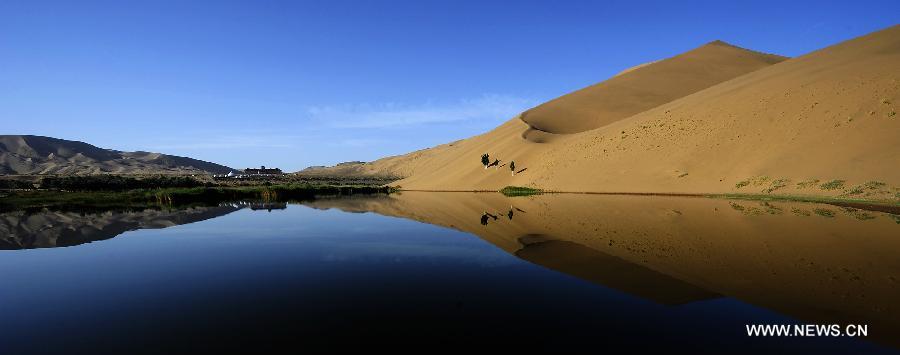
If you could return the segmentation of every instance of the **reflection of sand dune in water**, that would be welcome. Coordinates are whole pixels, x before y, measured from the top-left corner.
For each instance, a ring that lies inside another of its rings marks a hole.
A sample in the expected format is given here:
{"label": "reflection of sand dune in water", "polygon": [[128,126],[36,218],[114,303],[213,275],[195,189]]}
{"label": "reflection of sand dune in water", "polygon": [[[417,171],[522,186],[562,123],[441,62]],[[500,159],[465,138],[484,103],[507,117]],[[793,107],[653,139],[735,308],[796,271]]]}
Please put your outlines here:
{"label": "reflection of sand dune in water", "polygon": [[201,221],[221,216],[239,210],[240,206],[218,206],[214,207],[195,207],[177,210],[148,210],[128,212],[106,212],[90,214],[83,214],[75,212],[64,212],[44,211],[36,213],[27,213],[23,211],[17,211],[0,214],[0,249],[18,249],[47,248],[71,246],[112,238],[127,231],[142,229],[158,229]]}
{"label": "reflection of sand dune in water", "polygon": [[[385,197],[346,204],[340,199],[315,201],[310,204],[319,208],[333,207],[361,212],[370,211],[452,228],[473,234],[515,255],[553,269],[637,295],[670,303],[670,294],[680,295],[679,288],[699,290],[697,300],[714,293],[732,297],[812,323],[823,324],[869,324],[869,337],[900,346],[900,308],[896,302],[900,297],[900,230],[899,217],[879,212],[854,210],[828,205],[803,203],[740,201],[700,198],[645,196],[609,196],[558,194],[511,198],[495,193],[446,193],[405,192]],[[660,284],[657,296],[648,296],[652,289],[626,283],[627,277],[617,279],[597,268],[624,268],[623,263],[633,264],[637,280],[659,280],[655,277],[640,277],[655,272],[674,282]],[[528,212],[509,220],[504,217],[483,226],[479,218],[486,212],[502,216],[512,205]],[[527,235],[538,235],[554,242],[542,248],[529,250]],[[586,262],[567,261],[566,256],[573,254],[597,256]]]}
{"label": "reflection of sand dune in water", "polygon": [[613,288],[663,304],[673,305],[719,297],[719,295],[634,263],[629,262],[570,241],[566,241],[547,239],[537,235],[529,235],[519,239],[524,246],[515,252],[515,256],[547,268],[566,273],[591,282]]}

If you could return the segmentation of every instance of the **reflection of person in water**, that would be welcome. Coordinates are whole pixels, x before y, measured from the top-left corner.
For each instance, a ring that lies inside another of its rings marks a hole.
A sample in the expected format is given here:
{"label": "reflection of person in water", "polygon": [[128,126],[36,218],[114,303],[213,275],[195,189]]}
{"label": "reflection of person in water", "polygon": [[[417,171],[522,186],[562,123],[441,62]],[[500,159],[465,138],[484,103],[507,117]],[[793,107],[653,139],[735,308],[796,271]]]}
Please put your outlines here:
{"label": "reflection of person in water", "polygon": [[492,218],[493,220],[497,220],[498,218],[498,216],[490,214],[491,213],[485,212],[484,213],[481,217],[481,224],[483,225],[487,225],[488,223],[488,218]]}

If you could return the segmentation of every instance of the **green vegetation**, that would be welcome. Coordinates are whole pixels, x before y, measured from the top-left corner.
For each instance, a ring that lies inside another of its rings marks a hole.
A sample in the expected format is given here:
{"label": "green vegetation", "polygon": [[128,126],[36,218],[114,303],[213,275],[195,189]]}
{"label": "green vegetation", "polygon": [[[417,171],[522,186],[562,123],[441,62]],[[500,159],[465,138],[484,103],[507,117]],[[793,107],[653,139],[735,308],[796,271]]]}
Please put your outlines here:
{"label": "green vegetation", "polygon": [[809,216],[811,215],[810,211],[797,208],[792,208],[792,213],[799,216]]}
{"label": "green vegetation", "polygon": [[733,209],[742,213],[746,215],[758,216],[766,214],[779,215],[784,213],[784,210],[767,202],[764,201],[759,204],[759,207],[753,206],[746,207],[742,205],[732,202],[729,203],[732,208]]}
{"label": "green vegetation", "polygon": [[[828,204],[838,206],[848,206],[862,209],[886,212],[900,215],[900,201],[882,200],[871,200],[843,197],[814,196],[802,195],[781,195],[759,194],[710,194],[705,196],[711,198],[722,198],[736,200],[761,201],[780,201],[803,202],[808,202]],[[741,206],[731,202],[733,208],[738,209],[734,206]]]}
{"label": "green vegetation", "polygon": [[206,184],[188,176],[155,176],[139,178],[127,176],[115,175],[87,175],[83,176],[51,176],[43,178],[40,183],[41,189],[53,189],[69,191],[123,191],[139,189],[164,188],[185,188],[205,186]]}
{"label": "green vegetation", "polygon": [[734,186],[738,189],[752,184],[754,186],[761,186],[765,185],[769,182],[770,178],[767,176],[757,176],[739,182]]}
{"label": "green vegetation", "polygon": [[0,210],[40,208],[66,209],[73,210],[100,208],[128,208],[157,205],[168,205],[217,204],[222,202],[242,200],[285,201],[313,199],[317,196],[388,193],[394,192],[395,188],[374,186],[344,186],[298,184],[288,185],[233,187],[201,187],[150,189],[139,189],[123,191],[27,191],[11,192],[0,201]]}
{"label": "green vegetation", "polygon": [[888,191],[880,191],[887,185],[885,183],[878,181],[870,181],[860,185],[858,185],[851,188],[844,195],[857,195],[862,194],[868,192],[867,195],[870,195],[871,192],[879,192],[877,191],[886,192]]}
{"label": "green vegetation", "polygon": [[775,191],[786,186],[790,183],[790,179],[778,179],[773,181],[772,181],[771,185],[766,189],[763,191],[766,193],[770,193]]}
{"label": "green vegetation", "polygon": [[832,218],[836,215],[835,214],[832,210],[821,208],[817,208],[812,211],[816,214],[827,218]]}
{"label": "green vegetation", "polygon": [[9,179],[0,179],[0,189],[4,190],[15,189],[34,189],[34,184],[28,181],[17,180]]}
{"label": "green vegetation", "polygon": [[768,176],[758,176],[751,179],[751,183],[755,186],[765,185],[770,179]]}
{"label": "green vegetation", "polygon": [[762,202],[760,205],[765,212],[769,214],[783,214],[783,209],[768,203],[769,202]]}
{"label": "green vegetation", "polygon": [[181,203],[195,201],[223,201],[247,199],[254,199],[267,201],[292,200],[301,200],[311,198],[317,195],[345,195],[358,194],[389,193],[394,190],[389,187],[359,186],[306,185],[276,185],[272,186],[235,187],[227,188],[202,188],[163,189],[152,191],[148,191],[144,194],[149,200],[153,200],[159,203]]}
{"label": "green vegetation", "polygon": [[21,210],[48,208],[56,210],[76,211],[109,210],[128,210],[151,205],[150,201],[141,193],[101,192],[70,192],[48,191],[22,191],[18,192],[12,192],[0,199],[0,211]]}
{"label": "green vegetation", "polygon": [[[784,213],[785,208],[768,203],[771,201],[794,202],[808,202],[832,205],[838,207],[850,216],[860,220],[876,219],[877,215],[870,212],[881,212],[900,222],[900,202],[866,200],[828,197],[806,196],[772,195],[756,194],[752,195],[746,194],[727,194],[725,195],[705,195],[709,198],[721,198],[750,201],[761,201],[759,207],[728,201],[731,208],[745,215],[758,216],[766,214],[780,215]],[[834,217],[836,212],[832,210],[824,208],[813,209],[812,211],[791,206],[790,211],[796,216],[809,216],[813,213],[825,217]]]}
{"label": "green vegetation", "polygon": [[876,190],[886,186],[886,183],[878,181],[869,181],[862,185],[867,189],[874,190]]}
{"label": "green vegetation", "polygon": [[850,215],[859,220],[869,220],[877,218],[869,213],[858,211],[853,213]]}
{"label": "green vegetation", "polygon": [[390,176],[340,176],[318,175],[288,174],[277,176],[254,176],[239,178],[216,178],[204,175],[189,176],[185,175],[132,175],[98,174],[96,175],[40,175],[9,177],[0,178],[0,190],[28,190],[35,189],[69,191],[127,191],[139,189],[178,188],[203,187],[242,187],[284,185],[378,186],[386,185],[401,178]]}
{"label": "green vegetation", "polygon": [[797,189],[805,189],[816,186],[821,181],[818,179],[809,179],[804,181],[797,183]]}
{"label": "green vegetation", "polygon": [[849,207],[843,207],[842,209],[846,214],[859,220],[867,220],[876,219],[877,217],[863,210],[855,208]]}
{"label": "green vegetation", "polygon": [[542,194],[544,190],[534,188],[513,186],[507,186],[502,189],[498,191],[506,196],[526,196],[531,195]]}
{"label": "green vegetation", "polygon": [[845,180],[839,180],[835,179],[820,185],[820,189],[825,190],[836,190],[844,188]]}
{"label": "green vegetation", "polygon": [[861,194],[866,191],[862,188],[864,187],[860,185],[852,187],[848,190],[847,191],[844,195],[856,195]]}

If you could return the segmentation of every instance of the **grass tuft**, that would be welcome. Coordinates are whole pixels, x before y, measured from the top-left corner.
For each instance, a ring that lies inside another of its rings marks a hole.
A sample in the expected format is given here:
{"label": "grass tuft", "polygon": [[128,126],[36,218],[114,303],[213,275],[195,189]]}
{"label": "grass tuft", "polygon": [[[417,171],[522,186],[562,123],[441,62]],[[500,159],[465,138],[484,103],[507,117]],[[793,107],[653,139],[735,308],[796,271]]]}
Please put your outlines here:
{"label": "grass tuft", "polygon": [[836,215],[835,214],[832,210],[828,209],[820,208],[815,208],[813,212],[818,215],[824,217],[828,218],[832,218]]}
{"label": "grass tuft", "polygon": [[825,183],[821,184],[820,187],[823,190],[836,190],[844,188],[845,180],[839,180],[835,179]]}
{"label": "grass tuft", "polygon": [[792,213],[799,216],[809,216],[812,214],[807,210],[805,210],[797,208],[792,208]]}
{"label": "grass tuft", "polygon": [[809,179],[804,181],[797,183],[797,189],[805,189],[816,186],[821,181],[818,179]]}
{"label": "grass tuft", "polygon": [[790,183],[790,179],[778,179],[773,181],[772,181],[771,185],[766,189],[763,191],[766,193],[770,193],[782,188],[786,186]]}
{"label": "grass tuft", "polygon": [[507,186],[502,189],[498,191],[506,196],[511,196],[509,197],[518,196],[525,196],[541,194],[543,193],[543,190],[534,188],[514,186]]}

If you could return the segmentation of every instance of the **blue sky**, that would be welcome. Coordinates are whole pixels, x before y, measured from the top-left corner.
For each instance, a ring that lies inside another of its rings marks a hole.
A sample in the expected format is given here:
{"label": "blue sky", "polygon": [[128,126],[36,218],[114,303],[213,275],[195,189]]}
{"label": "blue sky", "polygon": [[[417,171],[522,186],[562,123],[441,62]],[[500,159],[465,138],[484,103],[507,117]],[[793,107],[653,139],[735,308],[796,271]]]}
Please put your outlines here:
{"label": "blue sky", "polygon": [[531,106],[604,79],[625,68],[682,52],[716,39],[755,50],[794,56],[899,23],[900,1],[747,1],[694,2],[644,1],[382,1],[20,1],[0,0],[0,134],[32,134],[84,141],[104,148],[153,151],[193,157],[239,168],[261,165],[277,166],[289,171],[352,160],[372,160],[444,143],[485,132]]}

